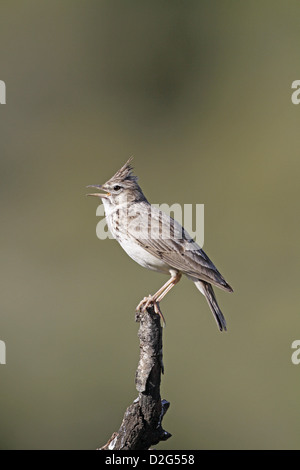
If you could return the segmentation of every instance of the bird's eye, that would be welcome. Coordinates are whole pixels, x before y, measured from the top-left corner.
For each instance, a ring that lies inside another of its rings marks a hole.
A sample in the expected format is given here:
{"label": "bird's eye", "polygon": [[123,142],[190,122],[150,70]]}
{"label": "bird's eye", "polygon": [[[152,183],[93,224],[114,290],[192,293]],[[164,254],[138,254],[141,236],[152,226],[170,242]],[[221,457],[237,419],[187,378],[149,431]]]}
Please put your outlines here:
{"label": "bird's eye", "polygon": [[122,189],[122,187],[118,185],[115,185],[113,188],[114,191],[118,191]]}

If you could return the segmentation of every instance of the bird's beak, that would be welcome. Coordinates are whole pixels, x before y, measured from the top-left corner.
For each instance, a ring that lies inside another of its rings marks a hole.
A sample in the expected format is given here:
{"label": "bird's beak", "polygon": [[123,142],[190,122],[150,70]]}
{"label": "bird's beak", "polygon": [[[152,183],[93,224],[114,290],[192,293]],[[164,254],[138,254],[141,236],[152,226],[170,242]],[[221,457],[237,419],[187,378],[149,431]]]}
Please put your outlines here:
{"label": "bird's beak", "polygon": [[[108,198],[111,194],[107,191],[103,193],[95,193],[87,194],[87,196],[94,196],[102,198]],[[95,188],[99,190],[105,191],[101,185],[90,185],[86,187],[89,188]]]}

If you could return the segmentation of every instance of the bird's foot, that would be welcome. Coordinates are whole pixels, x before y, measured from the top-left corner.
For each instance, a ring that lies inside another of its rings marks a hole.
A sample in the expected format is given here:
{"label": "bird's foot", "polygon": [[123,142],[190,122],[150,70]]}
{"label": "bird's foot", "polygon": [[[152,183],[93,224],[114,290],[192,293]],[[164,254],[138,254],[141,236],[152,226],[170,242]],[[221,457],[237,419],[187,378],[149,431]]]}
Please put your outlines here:
{"label": "bird's foot", "polygon": [[158,302],[154,299],[152,295],[147,296],[149,297],[144,297],[144,299],[140,302],[136,308],[136,312],[145,312],[147,308],[153,306],[155,313],[159,315],[162,323],[163,328],[166,324],[164,317],[162,313]]}
{"label": "bird's foot", "polygon": [[141,311],[142,312],[144,312],[150,305],[153,300],[151,295],[147,296],[149,297],[144,297],[144,299],[140,301],[136,308],[136,311],[137,313]]}

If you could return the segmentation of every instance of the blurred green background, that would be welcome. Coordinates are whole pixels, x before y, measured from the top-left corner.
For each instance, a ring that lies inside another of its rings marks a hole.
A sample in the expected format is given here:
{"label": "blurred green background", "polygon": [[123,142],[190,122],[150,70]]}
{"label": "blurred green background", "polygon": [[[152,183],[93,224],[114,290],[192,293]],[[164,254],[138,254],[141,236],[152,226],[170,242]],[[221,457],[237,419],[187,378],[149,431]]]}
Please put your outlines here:
{"label": "blurred green background", "polygon": [[299,78],[300,1],[258,0],[249,2],[234,0],[199,1],[75,0],[15,0],[0,2],[0,79],[7,83],[7,105],[0,105],[1,225],[1,296],[0,339],[6,342],[8,364],[0,366],[0,448],[5,449],[93,449],[104,444],[121,423],[125,409],[138,396],[133,382],[139,351],[134,309],[139,300],[165,283],[166,277],[144,269],[132,261],[115,241],[96,238],[96,200],[85,198],[86,185],[103,183],[133,154],[136,173],[147,198],[153,203],[205,204],[205,250],[234,289],[233,295],[217,290],[217,296],[228,323],[228,332],[220,335],[204,298],[186,278],[161,303],[168,324],[164,332],[165,375],[162,381],[162,397],[172,402],[163,424],[174,437],[157,447],[161,449],[277,449],[300,448],[299,366],[291,364],[291,341],[300,339],[298,290],[299,258],[299,231],[300,107],[291,104],[291,82]]}

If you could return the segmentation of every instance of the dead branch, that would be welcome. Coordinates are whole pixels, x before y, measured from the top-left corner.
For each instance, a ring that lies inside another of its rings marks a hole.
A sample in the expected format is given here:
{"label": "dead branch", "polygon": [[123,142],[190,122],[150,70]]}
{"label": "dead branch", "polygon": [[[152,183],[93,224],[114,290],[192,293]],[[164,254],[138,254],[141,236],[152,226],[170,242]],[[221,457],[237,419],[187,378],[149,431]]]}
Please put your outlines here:
{"label": "dead branch", "polygon": [[143,312],[138,312],[136,316],[136,321],[140,322],[140,326],[138,334],[140,342],[140,356],[135,378],[136,389],[139,393],[138,397],[134,401],[126,410],[119,430],[113,434],[106,444],[99,449],[101,450],[146,450],[164,440],[166,440],[172,435],[162,428],[162,419],[169,407],[169,402],[161,399],[160,393],[161,373],[163,373],[163,362],[162,329],[159,315],[155,313],[152,307]]}

